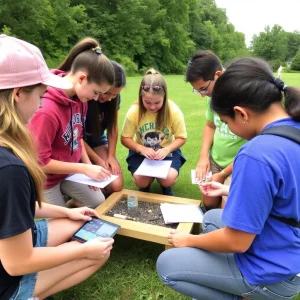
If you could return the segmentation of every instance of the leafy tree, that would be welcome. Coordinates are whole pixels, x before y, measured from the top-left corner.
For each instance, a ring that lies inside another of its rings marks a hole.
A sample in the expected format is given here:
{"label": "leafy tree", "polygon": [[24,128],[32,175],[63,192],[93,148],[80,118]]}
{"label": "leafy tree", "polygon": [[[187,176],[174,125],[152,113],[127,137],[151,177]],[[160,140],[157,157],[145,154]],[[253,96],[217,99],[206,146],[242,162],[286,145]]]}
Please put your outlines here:
{"label": "leafy tree", "polygon": [[297,52],[300,48],[300,32],[298,31],[296,31],[292,33],[288,32],[287,35],[287,60],[289,60],[293,58],[296,54]]}
{"label": "leafy tree", "polygon": [[265,32],[262,32],[258,35],[254,35],[252,42],[252,46],[253,54],[261,57],[269,61],[277,59],[280,59],[281,61],[285,61],[287,53],[287,37],[286,33],[282,28],[282,27],[278,25],[274,25],[271,29],[269,25],[265,27]]}
{"label": "leafy tree", "polygon": [[[82,4],[71,8],[69,1],[65,0],[55,0],[5,1],[1,0],[0,5],[0,12],[1,16],[0,23],[0,27],[8,33],[17,37],[28,41],[38,46],[42,51],[46,58],[56,59],[61,60],[66,53],[77,39],[84,25],[83,20],[87,17],[84,11],[84,7]],[[7,31],[9,27],[9,33]]]}
{"label": "leafy tree", "polygon": [[293,60],[291,65],[291,69],[294,70],[300,71],[300,51],[299,49],[295,56]]}

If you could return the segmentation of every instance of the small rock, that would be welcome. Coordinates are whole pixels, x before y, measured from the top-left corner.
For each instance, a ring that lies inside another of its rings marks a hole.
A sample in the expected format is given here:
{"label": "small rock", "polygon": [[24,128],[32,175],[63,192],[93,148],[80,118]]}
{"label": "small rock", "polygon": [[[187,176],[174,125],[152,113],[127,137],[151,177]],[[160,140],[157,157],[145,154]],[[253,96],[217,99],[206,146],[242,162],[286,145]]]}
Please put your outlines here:
{"label": "small rock", "polygon": [[152,210],[148,210],[149,213],[152,213]]}

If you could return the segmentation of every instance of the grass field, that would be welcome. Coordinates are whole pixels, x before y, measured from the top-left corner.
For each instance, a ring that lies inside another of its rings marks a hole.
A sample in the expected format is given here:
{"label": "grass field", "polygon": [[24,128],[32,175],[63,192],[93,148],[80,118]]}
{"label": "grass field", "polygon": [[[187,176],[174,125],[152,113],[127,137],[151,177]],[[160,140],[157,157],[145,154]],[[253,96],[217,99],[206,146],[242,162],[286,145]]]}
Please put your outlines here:
{"label": "grass field", "polygon": [[[88,300],[92,299],[103,300],[178,300],[191,299],[176,293],[166,287],[161,283],[156,274],[155,267],[156,260],[158,256],[163,250],[163,246],[153,243],[140,241],[135,239],[116,236],[114,246],[108,263],[99,271],[83,283],[69,290],[56,295],[54,299],[65,299]],[[199,191],[197,186],[191,184],[190,175],[190,170],[195,168],[198,159],[202,136],[202,131],[205,121],[204,115],[205,111],[205,99],[193,93],[190,85],[184,82],[183,76],[165,76],[168,86],[169,98],[175,101],[184,113],[188,136],[187,143],[181,148],[188,162],[181,168],[179,178],[174,188],[175,195],[188,198],[200,199]],[[119,117],[119,125],[120,131],[126,113],[132,102],[136,101],[141,77],[130,77],[127,81],[127,86],[122,92],[122,102]],[[117,151],[117,155],[121,164],[124,176],[124,187],[130,189],[136,189],[131,176],[127,169],[127,165],[125,161],[128,151],[119,142]],[[283,73],[283,79],[287,85],[296,86],[300,86],[300,73],[292,74],[287,74]],[[154,184],[153,192],[161,193],[158,185]],[[294,299],[300,300],[300,296]]]}

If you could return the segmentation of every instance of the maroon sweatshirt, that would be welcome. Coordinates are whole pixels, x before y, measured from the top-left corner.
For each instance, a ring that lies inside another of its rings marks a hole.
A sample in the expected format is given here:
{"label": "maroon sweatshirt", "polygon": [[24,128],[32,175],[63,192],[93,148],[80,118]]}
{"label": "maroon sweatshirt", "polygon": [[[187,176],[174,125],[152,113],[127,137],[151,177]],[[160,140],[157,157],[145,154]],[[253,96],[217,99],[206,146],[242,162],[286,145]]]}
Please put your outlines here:
{"label": "maroon sweatshirt", "polygon": [[[83,125],[87,110],[87,103],[83,103],[76,97],[70,99],[63,90],[49,87],[43,97],[42,102],[42,106],[33,116],[28,126],[34,138],[36,145],[40,163],[43,166],[47,165],[50,161],[52,159],[64,162],[73,162],[77,163],[80,161],[82,152],[81,140],[83,136],[84,125]],[[51,188],[60,182],[70,174],[47,174],[45,190]],[[63,77],[66,73],[59,70],[53,70],[52,72]]]}

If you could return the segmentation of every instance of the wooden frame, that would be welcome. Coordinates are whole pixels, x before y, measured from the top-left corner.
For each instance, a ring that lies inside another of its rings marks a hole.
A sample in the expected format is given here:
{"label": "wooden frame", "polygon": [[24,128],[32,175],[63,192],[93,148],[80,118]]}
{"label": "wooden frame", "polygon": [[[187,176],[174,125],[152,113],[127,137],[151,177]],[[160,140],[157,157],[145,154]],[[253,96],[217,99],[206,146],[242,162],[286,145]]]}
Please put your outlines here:
{"label": "wooden frame", "polygon": [[[144,240],[153,242],[165,245],[166,250],[167,249],[173,246],[168,242],[167,237],[171,229],[166,227],[138,222],[129,220],[125,220],[105,215],[118,202],[123,198],[127,198],[128,194],[136,195],[140,201],[159,203],[191,204],[200,205],[200,200],[161,195],[161,194],[146,193],[132,190],[123,189],[122,191],[114,193],[110,196],[102,203],[96,208],[97,213],[105,220],[118,224],[122,227],[118,232],[118,234]],[[179,223],[177,230],[189,233],[193,230],[194,223]]]}

